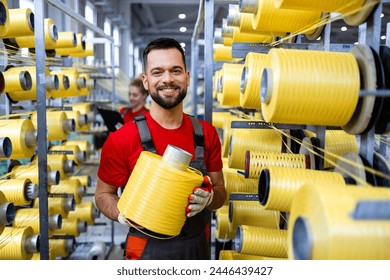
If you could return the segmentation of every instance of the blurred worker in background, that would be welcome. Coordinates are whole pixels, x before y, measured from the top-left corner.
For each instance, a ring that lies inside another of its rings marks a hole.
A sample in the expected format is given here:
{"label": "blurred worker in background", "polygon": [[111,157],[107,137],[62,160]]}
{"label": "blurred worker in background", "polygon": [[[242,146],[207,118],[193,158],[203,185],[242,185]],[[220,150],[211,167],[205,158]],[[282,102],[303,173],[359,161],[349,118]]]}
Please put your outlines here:
{"label": "blurred worker in background", "polygon": [[147,95],[148,97],[148,91],[144,87],[141,78],[135,78],[130,81],[129,87],[129,99],[130,107],[125,107],[121,108],[120,113],[125,123],[129,122],[134,120],[134,117],[145,114],[149,110],[145,106]]}
{"label": "blurred worker in background", "polygon": [[[106,217],[129,226],[126,218],[118,211],[117,204],[119,199],[117,190],[126,184],[135,166],[140,153],[145,150],[156,153],[161,156],[169,144],[182,149],[193,155],[190,166],[199,170],[204,176],[203,188],[195,188],[188,198],[189,203],[182,213],[187,217],[179,235],[169,239],[157,239],[143,233],[149,231],[143,227],[141,231],[130,226],[126,242],[125,255],[126,259],[210,259],[209,235],[211,211],[222,207],[227,196],[222,171],[221,144],[215,128],[207,122],[188,115],[183,112],[183,100],[186,96],[190,80],[190,74],[186,69],[185,56],[182,47],[176,40],[169,38],[159,38],[149,43],[143,53],[143,63],[144,71],[142,78],[144,86],[149,92],[151,99],[150,111],[143,116],[137,117],[134,122],[126,123],[117,131],[110,134],[102,150],[95,196],[97,206]],[[151,141],[143,141],[145,135],[151,135]],[[155,201],[155,203],[168,203],[165,201]]]}

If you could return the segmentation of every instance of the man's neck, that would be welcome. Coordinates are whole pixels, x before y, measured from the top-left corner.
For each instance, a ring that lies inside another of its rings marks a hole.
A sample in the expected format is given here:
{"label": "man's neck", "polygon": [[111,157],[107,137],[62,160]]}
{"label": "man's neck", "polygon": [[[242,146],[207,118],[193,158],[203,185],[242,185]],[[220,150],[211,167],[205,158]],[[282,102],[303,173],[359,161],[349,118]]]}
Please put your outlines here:
{"label": "man's neck", "polygon": [[158,105],[152,103],[150,110],[150,113],[154,120],[160,125],[165,128],[170,129],[175,129],[181,126],[183,118],[182,105],[178,105],[178,106],[169,110],[164,109]]}

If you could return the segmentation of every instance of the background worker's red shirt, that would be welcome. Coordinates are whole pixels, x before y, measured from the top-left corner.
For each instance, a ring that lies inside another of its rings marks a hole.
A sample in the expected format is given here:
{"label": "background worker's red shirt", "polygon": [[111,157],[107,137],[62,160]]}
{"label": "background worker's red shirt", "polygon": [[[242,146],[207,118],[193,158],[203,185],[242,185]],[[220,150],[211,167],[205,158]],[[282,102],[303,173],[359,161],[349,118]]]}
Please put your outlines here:
{"label": "background worker's red shirt", "polygon": [[[114,133],[110,133],[102,149],[100,164],[98,171],[98,176],[103,182],[116,187],[121,187],[125,186],[140,154],[143,150],[140,139],[138,129],[135,122],[127,123]],[[180,127],[176,129],[166,129],[161,126],[151,117],[149,111],[145,115],[150,132],[156,148],[157,154],[162,155],[169,144],[180,148],[192,154],[194,159],[195,150],[193,125],[187,115],[183,113],[183,121]],[[210,124],[202,120],[199,120],[203,128],[204,138],[204,160],[208,172],[215,172],[222,170],[221,148],[221,144],[215,128]]]}
{"label": "background worker's red shirt", "polygon": [[[130,122],[133,121],[136,116],[140,115],[144,115],[148,110],[146,107],[142,107],[142,108],[134,112],[133,113],[131,108],[124,107],[120,109],[120,114],[121,114],[124,121],[124,123]],[[126,112],[123,116],[124,111],[126,111]]]}

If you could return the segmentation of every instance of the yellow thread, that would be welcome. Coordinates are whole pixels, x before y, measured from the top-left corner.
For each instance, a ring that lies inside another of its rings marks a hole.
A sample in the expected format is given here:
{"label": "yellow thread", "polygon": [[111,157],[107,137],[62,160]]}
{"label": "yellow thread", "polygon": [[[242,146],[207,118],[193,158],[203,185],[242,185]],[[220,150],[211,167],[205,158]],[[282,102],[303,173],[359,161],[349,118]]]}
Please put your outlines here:
{"label": "yellow thread", "polygon": [[337,160],[336,158],[338,158],[347,152],[353,152],[358,153],[358,144],[355,135],[351,135],[342,130],[326,130],[325,135],[325,151],[324,164],[324,168],[334,167]]}
{"label": "yellow thread", "polygon": [[[65,164],[67,164],[69,160],[66,154],[47,154],[47,163],[51,170],[58,170],[60,175],[60,179],[61,181],[64,179],[68,178],[68,172],[65,171]],[[38,161],[36,156],[32,162],[32,164],[38,165]]]}
{"label": "yellow thread", "polygon": [[230,229],[228,216],[229,206],[227,205],[223,205],[222,207],[216,210],[216,238],[226,240],[226,239],[230,240],[234,239],[234,237],[236,233],[236,228],[234,228]]}
{"label": "yellow thread", "polygon": [[[0,205],[3,204],[7,203],[7,200],[5,194],[3,194],[3,193],[0,189]],[[5,227],[5,224],[1,223],[0,224],[0,236],[3,231]]]}
{"label": "yellow thread", "polygon": [[[185,212],[185,208],[188,203],[188,197],[196,186],[200,186],[203,181],[203,177],[199,171],[188,169],[184,171],[173,167],[162,159],[159,155],[144,151],[141,153],[136,165],[127,183],[124,191],[118,202],[118,208],[125,217],[138,224],[154,232],[166,235],[173,236],[178,235],[186,219]],[[158,201],[165,201],[165,203],[155,203]]]}
{"label": "yellow thread", "polygon": [[4,34],[0,37],[5,38],[10,38],[22,36],[34,36],[34,27],[30,23],[34,24],[32,15],[33,15],[31,9],[27,8],[25,9],[10,9],[8,10],[9,14],[9,28],[6,34]]}
{"label": "yellow thread", "polygon": [[81,152],[86,152],[87,156],[87,160],[95,151],[95,148],[93,143],[91,143],[87,140],[69,140],[64,142],[63,141],[63,145],[68,146],[68,145],[72,146],[75,145],[79,146]]}
{"label": "yellow thread", "polygon": [[78,52],[72,53],[69,55],[72,57],[81,57],[94,56],[94,44],[92,43],[85,43],[85,48],[82,52]]}
{"label": "yellow thread", "polygon": [[293,154],[283,153],[269,152],[251,151],[247,151],[245,166],[245,171],[247,178],[258,179],[262,170],[269,167],[269,166],[290,167],[302,169],[306,169],[306,156],[301,154]]}
{"label": "yellow thread", "polygon": [[27,185],[32,182],[28,179],[9,179],[7,180],[0,180],[0,192],[2,192],[6,198],[6,201],[11,202],[13,202],[15,206],[23,206],[28,205],[31,201],[27,200],[25,195],[26,189],[26,185]]}
{"label": "yellow thread", "polygon": [[271,35],[264,33],[258,32],[260,33],[247,33],[241,32],[240,28],[238,27],[234,27],[233,34],[233,42],[244,42],[251,43],[249,42],[258,43],[269,43],[273,41],[273,37]]}
{"label": "yellow thread", "polygon": [[10,27],[10,23],[9,12],[8,6],[6,0],[0,0],[0,6],[4,7],[5,14],[4,23],[2,24],[0,24],[0,37],[2,37],[6,34],[7,34]]}
{"label": "yellow thread", "polygon": [[91,187],[91,180],[92,180],[90,176],[88,175],[73,175],[69,178],[73,179],[77,179],[79,180],[81,185],[87,187]]}
{"label": "yellow thread", "polygon": [[259,260],[270,259],[261,256],[255,255],[242,254],[237,252],[233,250],[221,250],[219,254],[219,260]]}
{"label": "yellow thread", "polygon": [[[62,218],[67,218],[70,211],[74,211],[73,210],[69,210],[69,207],[66,207],[72,199],[63,197],[48,197],[49,213],[51,215],[56,214],[60,214]],[[33,207],[35,208],[39,208],[39,198],[35,198],[33,202]]]}
{"label": "yellow thread", "polygon": [[81,88],[79,92],[81,96],[82,95],[89,95],[91,90],[95,89],[94,88],[94,80],[92,79],[91,78],[89,74],[81,73],[80,72],[79,77],[86,79],[86,86],[85,88]]}
{"label": "yellow thread", "polygon": [[[10,67],[4,72],[3,73],[4,79],[5,81],[4,92],[11,92],[18,91],[29,90],[32,85],[31,80],[31,74],[27,71],[26,71],[24,67]],[[24,78],[26,83],[22,84],[21,79]],[[22,77],[23,74],[23,78]]]}
{"label": "yellow thread", "polygon": [[257,193],[258,183],[258,181],[254,179],[247,179],[242,175],[236,172],[232,171],[225,171],[225,169],[223,174],[224,176],[225,187],[229,198],[229,194],[234,193]]}
{"label": "yellow thread", "polygon": [[239,237],[236,236],[236,243],[239,239],[239,246],[236,245],[236,247],[242,247],[235,251],[245,254],[256,255],[269,257],[280,258],[287,258],[287,230],[284,230],[265,228],[253,226],[243,225],[237,230],[241,233]]}
{"label": "yellow thread", "polygon": [[[357,104],[358,98],[358,92],[360,88],[360,77],[358,65],[353,55],[349,53],[345,53],[275,49],[270,49],[269,55],[272,67],[267,92],[271,94],[269,102],[266,101],[262,102],[262,110],[264,118],[267,122],[302,124],[329,125],[340,126],[346,124],[351,118]],[[262,87],[264,80],[262,79]]]}
{"label": "yellow thread", "polygon": [[56,44],[56,48],[69,48],[74,47],[77,43],[76,35],[75,33],[70,31],[71,32],[58,32],[58,38]]}
{"label": "yellow thread", "polygon": [[260,94],[260,90],[261,76],[264,69],[269,66],[268,58],[266,54],[256,53],[250,52],[246,55],[245,62],[245,68],[244,68],[241,82],[243,83],[240,93],[240,103],[241,107],[248,108],[261,109]]}
{"label": "yellow thread", "polygon": [[[44,35],[45,49],[53,49],[55,48],[58,35],[56,32],[56,27],[53,20],[50,18],[45,18],[44,21]],[[17,44],[20,48],[35,48],[35,36],[23,36],[21,37],[16,37],[15,40]]]}
{"label": "yellow thread", "polygon": [[56,93],[56,97],[64,97],[79,96],[81,92],[79,92],[81,88],[85,88],[85,80],[81,81],[80,80],[79,73],[77,69],[73,68],[64,68],[63,70],[59,71],[52,71],[52,74],[66,75],[68,77],[69,81],[69,88],[65,89],[59,89]]}
{"label": "yellow thread", "polygon": [[61,48],[56,48],[55,50],[58,55],[63,56],[68,56],[72,54],[73,53],[80,53],[84,52],[85,48],[85,42],[84,37],[82,33],[77,33],[76,36],[76,45],[75,47]]}
{"label": "yellow thread", "polygon": [[239,97],[240,87],[241,75],[244,65],[242,64],[224,63],[222,67],[222,93],[220,101],[222,105],[236,106],[240,106],[240,101]]}
{"label": "yellow thread", "polygon": [[274,5],[273,0],[258,0],[258,6],[257,11],[254,15],[252,23],[253,28],[257,30],[263,31],[274,32],[298,32],[303,29],[306,29],[303,34],[311,34],[315,32],[312,28],[308,28],[321,19],[322,12],[303,11],[295,10],[278,10]]}
{"label": "yellow thread", "polygon": [[77,204],[81,202],[82,198],[83,195],[85,191],[85,187],[81,186],[80,181],[77,179],[67,179],[65,180],[61,180],[59,184],[50,186],[49,192],[53,194],[72,194],[76,203]]}
{"label": "yellow thread", "polygon": [[235,228],[239,225],[249,225],[270,228],[279,228],[280,220],[280,211],[267,210],[257,201],[245,201],[231,200],[229,204],[229,227],[231,230]]}
{"label": "yellow thread", "polygon": [[33,235],[33,231],[31,227],[18,228],[10,227],[6,227],[3,232],[0,236],[0,260],[29,260],[32,258],[32,254],[27,252],[24,247],[27,238],[31,237]]}
{"label": "yellow thread", "polygon": [[94,225],[95,219],[95,213],[97,213],[97,210],[95,206],[92,201],[85,201],[87,202],[82,202],[76,205],[75,210],[76,211],[70,211],[68,217],[70,219],[78,218],[81,221],[85,221],[89,225]]}
{"label": "yellow thread", "polygon": [[67,155],[70,161],[71,160],[72,160],[78,165],[82,164],[85,160],[86,156],[86,153],[80,150],[79,146],[77,145],[55,145],[57,146],[53,146],[48,150],[55,151],[70,151],[71,153]]}
{"label": "yellow thread", "polygon": [[66,257],[68,256],[70,252],[67,251],[67,243],[69,239],[64,239],[56,238],[54,239],[49,239],[49,245],[52,256],[53,255],[56,257]]}
{"label": "yellow thread", "polygon": [[[328,185],[310,185],[301,188],[293,202],[290,215],[290,224],[288,232],[289,251],[288,255],[290,259],[332,259],[336,260],[347,259],[390,259],[390,252],[388,245],[390,237],[390,221],[386,219],[371,219],[357,220],[353,218],[357,203],[361,201],[390,203],[390,190],[386,188],[360,188],[352,186]],[[372,208],[374,217],[377,213]],[[297,240],[295,245],[293,238]]]}
{"label": "yellow thread", "polygon": [[[47,140],[51,141],[54,140],[66,140],[68,136],[69,132],[68,130],[65,130],[63,126],[64,122],[68,121],[67,114],[63,111],[47,111],[46,113],[47,125]],[[38,127],[37,118],[37,112],[34,112],[31,116],[31,120],[36,128]]]}
{"label": "yellow thread", "polygon": [[230,46],[225,46],[221,44],[215,44],[214,47],[213,57],[214,61],[228,61],[232,62],[239,59],[234,59],[232,56],[232,47]]}
{"label": "yellow thread", "polygon": [[81,232],[79,230],[79,223],[81,221],[77,218],[73,219],[67,218],[62,220],[62,227],[53,231],[55,235],[72,235],[76,237],[78,237],[79,236]]}
{"label": "yellow thread", "polygon": [[282,138],[281,133],[275,130],[271,129],[233,129],[231,138],[228,159],[229,157],[229,167],[234,168],[241,169],[245,169],[245,154],[246,150],[256,150],[261,151],[280,152],[282,149]]}
{"label": "yellow thread", "polygon": [[346,184],[341,174],[334,172],[321,171],[317,170],[300,169],[289,167],[269,166],[260,173],[258,195],[259,193],[259,200],[265,209],[289,212],[291,207],[292,202],[298,190],[304,185],[315,185],[319,184],[326,185],[338,185],[342,186]]}
{"label": "yellow thread", "polygon": [[8,120],[0,120],[0,137],[9,137],[12,143],[12,153],[10,157],[14,159],[25,158],[31,158],[35,151],[36,145],[28,146],[26,142],[26,134],[30,132],[34,132],[35,129],[32,123],[29,119],[12,119]]}

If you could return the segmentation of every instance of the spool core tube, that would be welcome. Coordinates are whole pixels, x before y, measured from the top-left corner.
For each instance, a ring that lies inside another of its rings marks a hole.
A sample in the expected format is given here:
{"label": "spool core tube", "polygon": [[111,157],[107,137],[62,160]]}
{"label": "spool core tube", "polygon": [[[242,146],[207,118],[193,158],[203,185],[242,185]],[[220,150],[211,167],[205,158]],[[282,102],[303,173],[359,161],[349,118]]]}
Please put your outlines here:
{"label": "spool core tube", "polygon": [[19,74],[19,78],[20,84],[23,90],[30,90],[32,87],[32,79],[31,74],[27,71],[21,71]]}
{"label": "spool core tube", "polygon": [[76,204],[74,198],[69,198],[64,201],[64,207],[65,211],[73,211],[75,210],[75,206]]}
{"label": "spool core tube", "polygon": [[7,9],[4,4],[5,3],[0,3],[0,25],[5,25],[5,24],[7,20]]}
{"label": "spool core tube", "polygon": [[12,143],[9,137],[0,137],[0,158],[8,158],[11,156],[12,152]]}
{"label": "spool core tube", "polygon": [[58,39],[58,30],[56,25],[55,24],[51,24],[49,28],[50,35],[53,40],[57,41]]}
{"label": "spool core tube", "polygon": [[292,237],[292,243],[294,259],[299,260],[307,260],[311,259],[313,247],[312,239],[311,234],[311,230],[307,220],[303,217],[299,216],[295,221],[293,228]]}
{"label": "spool core tube", "polygon": [[3,203],[1,204],[0,205],[0,225],[7,225],[13,222],[13,221],[15,217],[15,207],[13,203]]}
{"label": "spool core tube", "polygon": [[172,145],[168,145],[162,157],[163,160],[172,166],[180,170],[181,170],[185,171],[187,168],[191,160],[192,156],[193,155],[184,150]]}
{"label": "spool core tube", "polygon": [[271,100],[273,88],[272,89],[273,77],[272,69],[270,68],[265,68],[263,71],[261,80],[260,91],[260,96],[261,102],[268,105]]}
{"label": "spool core tube", "polygon": [[24,195],[26,200],[31,201],[36,198],[38,197],[39,193],[38,185],[28,180],[26,180],[26,183],[24,187]]}
{"label": "spool core tube", "polygon": [[76,156],[77,162],[82,163],[86,161],[87,157],[86,151],[81,151],[77,152]]}
{"label": "spool core tube", "polygon": [[248,67],[246,66],[244,67],[243,68],[241,77],[240,86],[240,92],[241,94],[245,93],[246,88],[248,80]]}
{"label": "spool core tube", "polygon": [[242,13],[251,13],[255,14],[257,12],[258,6],[258,1],[260,0],[239,0],[239,11]]}
{"label": "spool core tube", "polygon": [[80,114],[78,117],[78,122],[80,126],[83,126],[88,124],[88,118],[87,114]]}
{"label": "spool core tube", "polygon": [[36,253],[38,253],[40,249],[40,236],[38,235],[33,235],[31,236],[26,238],[24,244],[24,248],[26,252],[27,253],[31,254]]}
{"label": "spool core tube", "polygon": [[238,226],[236,232],[234,245],[235,249],[235,251],[240,252],[242,251],[243,239],[243,231],[241,226]]}
{"label": "spool core tube", "polygon": [[58,185],[60,181],[60,174],[58,170],[50,170],[52,171],[48,171],[48,173],[47,180],[49,185]]}
{"label": "spool core tube", "polygon": [[87,231],[87,223],[84,221],[80,221],[79,223],[78,221],[77,228],[78,233],[83,233]]}
{"label": "spool core tube", "polygon": [[50,215],[48,221],[50,231],[51,230],[61,229],[62,225],[62,216],[59,214],[53,214],[55,215]]}
{"label": "spool core tube", "polygon": [[77,80],[76,84],[78,89],[82,88],[86,88],[86,78],[84,77],[78,77]]}
{"label": "spool core tube", "polygon": [[46,78],[46,84],[45,86],[47,90],[58,90],[59,88],[59,80],[57,75],[47,75]]}
{"label": "spool core tube", "polygon": [[37,146],[38,143],[37,138],[37,130],[33,129],[35,130],[26,130],[25,133],[25,142],[26,146],[30,147],[34,147]]}
{"label": "spool core tube", "polygon": [[63,130],[68,132],[72,132],[75,131],[76,123],[75,125],[75,120],[73,119],[64,119],[62,125]]}
{"label": "spool core tube", "polygon": [[63,165],[63,171],[66,173],[73,173],[75,171],[76,167],[76,165],[74,161],[72,160],[64,160]]}
{"label": "spool core tube", "polygon": [[66,251],[69,253],[71,253],[76,249],[76,245],[75,238],[71,238],[73,239],[66,239],[65,242],[64,246]]}
{"label": "spool core tube", "polygon": [[228,13],[227,18],[226,16],[227,21],[227,25],[230,26],[239,27],[239,20],[240,14],[238,10],[238,5],[234,4],[229,4]]}
{"label": "spool core tube", "polygon": [[70,84],[69,77],[65,75],[63,75],[62,80],[63,86],[65,90],[69,89],[70,88]]}
{"label": "spool core tube", "polygon": [[258,187],[258,199],[261,205],[265,206],[267,203],[269,195],[270,189],[270,174],[269,169],[263,169],[260,174],[259,178]]}

